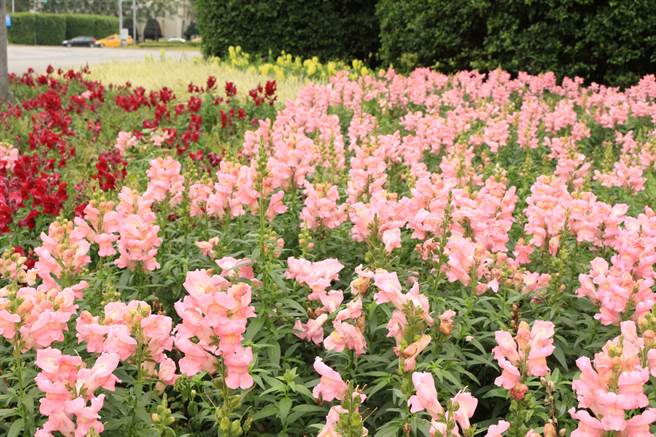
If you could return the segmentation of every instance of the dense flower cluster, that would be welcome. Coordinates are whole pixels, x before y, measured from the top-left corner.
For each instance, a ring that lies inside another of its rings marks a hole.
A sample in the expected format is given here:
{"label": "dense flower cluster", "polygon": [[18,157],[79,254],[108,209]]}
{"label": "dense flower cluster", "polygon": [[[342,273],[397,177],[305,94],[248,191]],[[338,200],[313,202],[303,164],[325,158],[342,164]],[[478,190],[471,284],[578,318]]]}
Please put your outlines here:
{"label": "dense flower cluster", "polygon": [[45,397],[41,399],[39,411],[48,418],[43,427],[36,431],[35,437],[52,437],[57,432],[68,437],[74,437],[87,436],[92,430],[99,434],[104,430],[104,426],[100,420],[100,411],[103,406],[105,398],[104,394],[94,395],[99,388],[114,392],[116,383],[121,381],[113,373],[119,362],[119,356],[115,353],[101,354],[91,368],[86,368],[80,357],[76,356],[65,355],[56,349],[49,348],[38,351],[35,364],[41,370],[35,379],[40,390],[45,393]]}
{"label": "dense flower cluster", "polygon": [[549,370],[545,359],[552,354],[555,349],[553,343],[554,323],[536,320],[530,330],[526,322],[520,322],[515,339],[508,331],[497,331],[495,334],[497,345],[493,350],[494,355],[503,373],[495,380],[495,384],[510,390],[513,397],[519,399],[523,398],[528,388],[523,382],[525,376],[545,376]]}
{"label": "dense flower cluster", "polygon": [[253,359],[252,348],[242,346],[243,335],[246,330],[248,318],[255,317],[254,309],[251,305],[251,287],[243,282],[232,284],[224,276],[213,274],[206,270],[188,272],[184,286],[188,293],[183,300],[176,303],[174,308],[183,322],[176,327],[175,347],[185,354],[179,363],[182,374],[191,376],[203,370],[212,373],[217,370],[217,357],[222,357],[225,368],[225,384],[231,388],[250,388],[253,384],[253,380],[249,373],[249,367]]}
{"label": "dense flower cluster", "polygon": [[149,91],[129,84],[107,87],[86,79],[85,72],[54,72],[11,77],[20,104],[8,104],[0,115],[9,142],[0,145],[0,434],[20,430],[40,436],[155,435],[319,435],[325,437],[379,435],[573,437],[648,437],[656,427],[656,403],[652,395],[656,373],[656,212],[656,77],[648,76],[625,91],[552,75],[462,72],[449,76],[421,68],[405,76],[391,69],[357,77],[341,71],[322,83],[307,83],[295,98],[278,105],[273,80],[241,97],[234,82],[191,84],[181,97],[168,88]]}

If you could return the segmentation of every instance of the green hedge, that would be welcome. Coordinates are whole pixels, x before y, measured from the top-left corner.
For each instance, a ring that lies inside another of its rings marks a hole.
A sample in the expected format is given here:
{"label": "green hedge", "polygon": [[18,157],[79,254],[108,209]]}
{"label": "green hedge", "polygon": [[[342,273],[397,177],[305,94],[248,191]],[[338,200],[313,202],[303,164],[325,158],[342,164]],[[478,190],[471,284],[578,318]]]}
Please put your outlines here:
{"label": "green hedge", "polygon": [[656,33],[653,26],[656,21],[656,8],[653,0],[609,0],[605,1],[585,0],[409,0],[401,1],[378,0],[377,13],[380,23],[381,57],[384,62],[407,68],[417,65],[434,66],[448,72],[472,68],[490,70],[499,67],[512,72],[526,71],[532,73],[553,71],[559,76],[581,76],[590,81],[624,86],[635,82],[640,76],[656,71]]}
{"label": "green hedge", "polygon": [[59,45],[62,41],[66,39],[66,18],[64,15],[52,14],[37,14],[35,18],[36,42],[39,45]]}
{"label": "green hedge", "polygon": [[118,33],[119,22],[117,17],[105,16],[95,15],[97,16],[93,16],[95,29],[93,35],[94,37],[99,38],[103,38],[108,36],[114,34]]}
{"label": "green hedge", "polygon": [[99,39],[118,32],[118,17],[78,14],[16,13],[11,15],[13,24],[9,30],[9,42],[19,44],[58,45],[64,40],[77,36],[92,36]]}
{"label": "green hedge", "polygon": [[205,55],[224,55],[229,45],[238,45],[248,52],[262,55],[266,55],[270,52],[277,54],[284,50],[295,55],[310,56],[318,56],[324,59],[347,58],[357,58],[369,61],[378,51],[377,25],[374,0],[255,0],[247,2],[240,0],[197,0],[198,27],[203,38],[202,48]]}
{"label": "green hedge", "polygon": [[71,39],[77,36],[95,36],[95,20],[91,16],[72,14],[66,14],[66,39]]}
{"label": "green hedge", "polygon": [[406,70],[418,65],[425,66],[434,66],[447,71],[454,71],[471,67],[468,62],[481,58],[486,24],[485,18],[490,9],[489,2],[477,0],[442,1],[428,0],[379,0],[377,4],[377,12],[380,22],[381,59],[385,62],[391,63]]}
{"label": "green hedge", "polygon": [[10,43],[19,44],[36,44],[35,22],[36,22],[35,14],[27,13],[16,13],[11,15],[12,24],[8,32],[8,39]]}

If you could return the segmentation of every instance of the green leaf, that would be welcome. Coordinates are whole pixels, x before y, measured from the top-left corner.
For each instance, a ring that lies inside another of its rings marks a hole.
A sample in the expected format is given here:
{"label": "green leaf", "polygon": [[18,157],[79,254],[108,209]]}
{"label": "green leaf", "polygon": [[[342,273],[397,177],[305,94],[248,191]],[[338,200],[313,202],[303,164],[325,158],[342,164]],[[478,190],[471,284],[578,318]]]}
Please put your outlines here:
{"label": "green leaf", "polygon": [[247,332],[244,335],[244,339],[248,341],[253,341],[253,340],[264,324],[266,318],[260,317],[254,320],[248,324]]}
{"label": "green leaf", "polygon": [[401,423],[397,421],[392,421],[379,428],[374,437],[397,437],[399,432],[401,429]]}
{"label": "green leaf", "polygon": [[0,409],[0,419],[8,417],[10,417],[17,414],[16,410],[14,409]]}
{"label": "green leaf", "polygon": [[280,419],[284,424],[288,415],[292,405],[292,401],[288,398],[282,398],[278,404],[278,412]]}
{"label": "green leaf", "polygon": [[273,343],[275,344],[270,345],[268,349],[268,353],[269,363],[271,367],[275,368],[279,368],[280,362],[280,358],[281,354],[280,345],[277,343]]}
{"label": "green leaf", "polygon": [[566,371],[569,370],[566,358],[562,349],[558,348],[556,348],[553,354],[559,363]]}
{"label": "green leaf", "polygon": [[270,404],[260,410],[251,417],[253,421],[257,421],[274,415],[278,412],[278,410],[277,406],[273,404]]}
{"label": "green leaf", "polygon": [[9,430],[6,437],[16,437],[20,435],[20,434],[24,429],[24,423],[22,418],[13,422],[13,423],[9,429]]}

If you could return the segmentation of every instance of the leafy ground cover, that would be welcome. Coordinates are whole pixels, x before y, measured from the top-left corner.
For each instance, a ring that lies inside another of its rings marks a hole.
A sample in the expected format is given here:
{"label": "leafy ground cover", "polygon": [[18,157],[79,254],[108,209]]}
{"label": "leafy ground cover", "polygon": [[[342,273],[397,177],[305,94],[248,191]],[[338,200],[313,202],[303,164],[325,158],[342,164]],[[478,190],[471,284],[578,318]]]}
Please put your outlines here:
{"label": "leafy ground cover", "polygon": [[449,76],[419,68],[406,77],[393,72],[332,72],[326,67],[325,81],[308,83],[282,105],[273,79],[247,88],[211,77],[179,91],[103,83],[89,78],[87,71],[54,71],[11,78],[18,103],[3,110],[0,155],[0,243],[5,250],[0,263],[0,429],[6,435],[71,436],[271,435],[376,436],[415,435],[458,436],[648,436],[656,415],[652,373],[656,375],[654,288],[656,249],[655,178],[656,77],[648,76],[624,91],[567,79],[560,83],[549,73],[538,76],[464,72]]}

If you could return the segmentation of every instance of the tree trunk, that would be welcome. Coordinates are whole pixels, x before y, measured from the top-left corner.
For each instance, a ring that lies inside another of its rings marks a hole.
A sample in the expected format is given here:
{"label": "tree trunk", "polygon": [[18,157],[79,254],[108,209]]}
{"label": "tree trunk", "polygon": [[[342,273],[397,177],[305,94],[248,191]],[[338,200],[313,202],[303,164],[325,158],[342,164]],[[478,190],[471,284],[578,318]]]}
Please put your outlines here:
{"label": "tree trunk", "polygon": [[7,29],[5,21],[6,13],[6,0],[0,0],[0,17],[2,18],[2,22],[0,26],[0,102],[6,102],[9,97],[8,61],[7,58],[7,46],[8,42]]}

